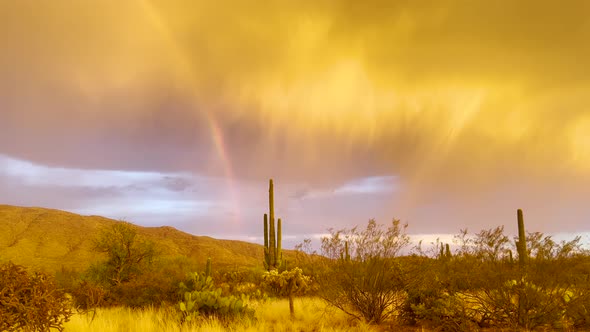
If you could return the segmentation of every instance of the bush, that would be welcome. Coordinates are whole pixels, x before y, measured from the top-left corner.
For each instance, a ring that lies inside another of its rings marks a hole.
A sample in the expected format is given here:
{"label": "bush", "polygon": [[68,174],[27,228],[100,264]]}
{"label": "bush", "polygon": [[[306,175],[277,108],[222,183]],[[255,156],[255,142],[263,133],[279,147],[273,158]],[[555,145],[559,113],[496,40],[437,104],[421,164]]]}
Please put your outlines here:
{"label": "bush", "polygon": [[158,306],[175,303],[178,299],[178,283],[183,279],[177,276],[173,273],[165,273],[165,271],[157,271],[151,269],[131,280],[122,284],[110,287],[110,292],[113,299],[116,304],[134,308],[141,308],[151,306]]}
{"label": "bush", "polygon": [[[178,303],[178,284],[185,279],[186,273],[192,269],[194,264],[185,257],[176,257],[171,259],[165,258],[159,258],[150,263],[139,266],[131,277],[118,284],[113,284],[107,276],[107,264],[96,264],[90,267],[82,277],[82,281],[77,282],[77,286],[71,292],[74,297],[77,308],[82,309],[90,305],[87,309],[91,309],[95,307],[100,307],[121,305],[134,308],[141,308],[173,304]],[[101,298],[97,297],[101,292],[105,294]]]}
{"label": "bush", "polygon": [[586,285],[566,295],[565,299],[567,303],[566,315],[570,319],[572,324],[574,328],[587,330],[590,326],[590,293],[589,284],[586,280]]}
{"label": "bush", "polygon": [[81,273],[73,269],[62,266],[61,269],[55,272],[55,281],[57,286],[65,292],[70,293],[76,286],[78,280],[80,279]]}
{"label": "bush", "polygon": [[23,329],[33,331],[49,331],[52,327],[63,332],[63,324],[68,321],[72,314],[70,303],[65,294],[57,288],[53,279],[45,274],[39,273],[30,274],[21,266],[10,263],[0,265],[0,331],[17,331]]}
{"label": "bush", "polygon": [[431,288],[412,291],[408,294],[408,298],[404,307],[404,311],[411,314],[414,321],[424,327],[438,331],[474,331],[479,328],[472,316],[473,313],[466,307],[465,302],[460,299],[456,294],[450,294],[439,288],[433,287]]}
{"label": "bush", "polygon": [[396,258],[401,250],[409,244],[409,237],[405,232],[406,226],[395,220],[385,229],[374,220],[370,220],[364,230],[358,230],[356,227],[350,230],[331,231],[331,235],[322,239],[322,254],[331,260],[322,262],[327,268],[316,276],[319,286],[318,294],[329,303],[356,318],[365,320],[370,323],[379,324],[397,314],[402,305],[404,291],[407,287],[404,269]]}
{"label": "bush", "polygon": [[562,290],[555,288],[550,288],[545,285],[536,285],[524,279],[518,280],[511,280],[492,288],[462,293],[470,308],[479,315],[486,318],[492,326],[502,328],[534,330],[540,328],[561,328],[565,326],[557,326],[562,320],[566,305]]}
{"label": "bush", "polygon": [[[103,230],[94,242],[94,250],[107,254],[107,260],[93,265],[87,270],[84,276],[86,283],[80,284],[80,288],[75,291],[76,304],[82,308],[90,309],[97,306],[122,305],[134,308],[176,303],[178,299],[177,292],[177,285],[184,278],[184,274],[191,262],[185,257],[180,257],[170,260],[159,258],[154,243],[138,234],[135,226],[125,222],[119,222]],[[104,294],[100,294],[102,289]]]}
{"label": "bush", "polygon": [[257,269],[237,268],[236,268],[218,272],[220,273],[215,274],[215,280],[222,289],[224,295],[235,295],[237,296],[246,295],[250,297],[260,297],[262,294],[259,287],[262,281],[261,276],[264,271]]}
{"label": "bush", "polygon": [[408,288],[406,302],[401,312],[407,322],[441,330],[458,331],[488,328],[519,330],[550,329],[587,328],[590,316],[588,312],[587,271],[584,254],[579,245],[579,237],[569,242],[556,243],[551,238],[540,233],[529,233],[527,239],[528,257],[526,266],[521,268],[512,257],[510,243],[507,236],[503,234],[503,226],[488,230],[484,230],[472,236],[463,230],[456,238],[459,246],[454,255],[438,255],[436,259],[424,257],[425,261],[420,283],[414,287]]}
{"label": "bush", "polygon": [[415,256],[404,259],[404,265],[414,267],[410,271],[407,267],[412,283],[408,282],[406,293],[400,312],[400,317],[406,324],[416,325],[437,331],[475,331],[477,326],[472,313],[468,309],[464,301],[455,292],[456,288],[453,282],[460,267],[454,265],[455,261],[451,262],[449,258],[437,259]]}
{"label": "bush", "polygon": [[[579,238],[566,242],[556,243],[551,238],[540,233],[527,233],[527,265],[519,268],[509,259],[501,259],[492,255],[483,255],[483,246],[476,246],[470,255],[464,253],[457,259],[463,266],[469,266],[478,273],[471,273],[469,289],[459,291],[463,298],[482,323],[498,328],[526,329],[547,328],[559,329],[568,328],[570,324],[566,314],[569,300],[576,298],[571,290],[576,290],[573,272],[579,263],[574,258],[580,251]],[[501,243],[499,252],[507,252],[505,240],[497,241],[508,237],[503,235],[503,228],[497,228],[496,231],[483,231],[475,235],[473,243]]]}
{"label": "bush", "polygon": [[73,289],[71,293],[74,303],[76,309],[83,312],[95,309],[96,308],[104,306],[106,304],[106,300],[108,296],[108,291],[101,286],[95,283],[88,281],[84,280],[79,282],[77,286]]}
{"label": "bush", "polygon": [[146,264],[148,265],[156,255],[154,243],[139,236],[134,225],[124,222],[118,222],[102,232],[95,241],[94,248],[97,252],[105,253],[108,257],[107,261],[100,265],[94,267],[94,272],[96,276],[116,286],[129,281],[138,275],[140,275]]}

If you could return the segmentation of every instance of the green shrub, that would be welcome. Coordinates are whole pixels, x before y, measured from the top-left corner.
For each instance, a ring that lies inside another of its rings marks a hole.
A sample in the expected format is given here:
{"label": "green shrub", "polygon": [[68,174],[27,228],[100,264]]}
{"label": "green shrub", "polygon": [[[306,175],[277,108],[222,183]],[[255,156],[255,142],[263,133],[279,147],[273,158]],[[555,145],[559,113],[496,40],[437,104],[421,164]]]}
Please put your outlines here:
{"label": "green shrub", "polygon": [[141,308],[150,306],[158,306],[176,303],[178,299],[178,284],[183,278],[172,271],[152,269],[148,269],[140,275],[122,284],[110,287],[111,295],[116,303],[125,306],[135,308]]}
{"label": "green shrub", "polygon": [[565,300],[567,303],[566,316],[571,322],[574,328],[581,329],[585,330],[590,328],[590,291],[586,285],[585,287],[577,290],[575,292],[571,292],[567,294]]}
{"label": "green shrub", "polygon": [[439,288],[434,287],[432,288],[413,291],[409,292],[408,296],[403,308],[406,315],[412,317],[413,323],[437,331],[473,331],[478,329],[478,325],[474,321],[462,300],[456,296],[443,291]]}
{"label": "green shrub", "polygon": [[132,224],[124,222],[119,222],[108,228],[103,230],[94,242],[94,250],[101,253],[105,253],[108,258],[104,263],[94,267],[94,274],[103,280],[113,285],[119,285],[128,281],[141,274],[146,265],[150,265],[156,254],[154,243],[141,237],[137,233],[136,227]]}
{"label": "green shrub", "polygon": [[[175,266],[173,262],[158,260],[150,265],[144,267],[132,278],[119,284],[114,285],[102,278],[99,269],[100,265],[96,265],[92,268],[88,270],[83,280],[72,292],[76,301],[76,306],[82,306],[89,301],[98,306],[104,306],[121,305],[134,308],[140,308],[158,306],[169,304],[175,304],[178,300],[178,285],[185,277],[185,273],[180,269]],[[105,293],[101,301],[95,301],[98,289],[102,289]]]}

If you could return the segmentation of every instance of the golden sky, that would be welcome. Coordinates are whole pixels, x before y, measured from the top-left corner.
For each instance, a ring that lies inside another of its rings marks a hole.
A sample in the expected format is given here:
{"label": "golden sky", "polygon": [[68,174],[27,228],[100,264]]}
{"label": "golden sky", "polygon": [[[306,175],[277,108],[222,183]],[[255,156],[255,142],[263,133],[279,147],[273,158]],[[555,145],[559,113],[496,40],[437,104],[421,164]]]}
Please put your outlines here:
{"label": "golden sky", "polygon": [[[538,208],[537,216],[566,215],[565,206],[579,208],[572,226],[590,216],[579,197],[589,194],[590,161],[590,1],[265,1],[130,0],[126,1],[0,0],[0,154],[52,167],[164,172],[190,172],[207,176],[235,177],[238,181],[260,181],[271,176],[309,191],[333,190],[356,178],[396,176],[400,194],[382,201],[397,208],[390,212],[422,221],[423,206],[445,206],[434,211],[454,211],[463,208],[466,214],[448,213],[447,218],[460,218],[463,225],[486,209],[503,208],[511,216],[517,207]],[[559,200],[554,213],[537,207]]]}

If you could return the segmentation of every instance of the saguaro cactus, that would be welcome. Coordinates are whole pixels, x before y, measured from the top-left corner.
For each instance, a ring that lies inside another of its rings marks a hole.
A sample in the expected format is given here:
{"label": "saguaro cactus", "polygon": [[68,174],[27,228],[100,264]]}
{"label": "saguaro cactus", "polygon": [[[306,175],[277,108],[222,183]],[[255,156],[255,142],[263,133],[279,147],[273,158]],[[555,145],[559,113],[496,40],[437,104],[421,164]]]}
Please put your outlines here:
{"label": "saguaro cactus", "polygon": [[207,260],[205,272],[205,277],[207,277],[211,276],[212,270],[212,262],[210,257],[208,257]]}
{"label": "saguaro cactus", "polygon": [[269,209],[270,207],[269,215],[264,214],[264,266],[268,271],[280,269],[282,262],[282,222],[280,217],[277,222],[276,234],[275,235],[274,197],[273,180],[270,178],[269,185]]}
{"label": "saguaro cactus", "polygon": [[452,258],[452,254],[450,249],[450,245],[447,243],[442,243],[441,241],[440,246],[439,254],[438,258],[444,260],[446,260]]}
{"label": "saguaro cactus", "polygon": [[264,263],[265,269],[269,270],[270,264],[269,240],[268,227],[268,215],[264,213]]}
{"label": "saguaro cactus", "polygon": [[524,224],[523,213],[521,209],[517,209],[518,229],[518,236],[519,238],[517,244],[517,249],[519,257],[519,265],[522,270],[526,267],[528,255],[527,251],[526,242],[526,238]]}
{"label": "saguaro cactus", "polygon": [[341,257],[341,260],[344,261],[348,262],[350,261],[350,257],[349,250],[348,241],[345,241],[344,244],[345,244],[344,251],[340,253]]}
{"label": "saguaro cactus", "polygon": [[528,259],[528,254],[526,244],[526,237],[525,233],[523,213],[521,209],[517,209],[518,231],[518,242],[516,242],[519,259],[519,265],[521,277],[519,281],[519,286],[517,291],[518,299],[518,322],[520,326],[527,326],[528,321],[526,287],[526,278],[527,274],[526,267]]}

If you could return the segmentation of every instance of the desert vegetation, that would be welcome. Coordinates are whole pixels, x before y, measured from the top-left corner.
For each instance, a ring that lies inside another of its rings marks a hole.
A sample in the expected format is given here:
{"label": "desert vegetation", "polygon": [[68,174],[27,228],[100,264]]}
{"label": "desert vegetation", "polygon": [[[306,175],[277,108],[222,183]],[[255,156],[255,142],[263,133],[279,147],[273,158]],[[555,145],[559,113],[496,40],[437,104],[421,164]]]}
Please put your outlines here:
{"label": "desert vegetation", "polygon": [[[548,235],[526,231],[523,212],[517,211],[518,236],[511,240],[502,226],[482,230],[474,234],[462,229],[452,243],[436,243],[413,246],[407,233],[407,225],[396,219],[384,225],[370,219],[365,226],[330,231],[316,251],[307,239],[297,246],[296,254],[287,259],[282,248],[282,220],[278,219],[275,228],[274,191],[272,179],[269,185],[269,213],[263,216],[264,246],[260,252],[258,266],[238,265],[219,265],[210,257],[199,262],[181,256],[164,255],[162,247],[129,223],[113,223],[97,230],[91,246],[98,258],[83,271],[63,268],[51,275],[8,262],[0,265],[0,330],[63,331],[212,331],[224,330],[247,331],[270,330],[279,331],[416,330],[448,331],[503,330],[590,330],[590,256],[578,237],[570,241],[556,242]],[[22,241],[24,235],[13,231],[7,244],[10,249]],[[14,233],[20,240],[15,244]]]}
{"label": "desert vegetation", "polygon": [[52,278],[42,273],[29,273],[21,266],[10,263],[0,266],[0,331],[17,331],[21,330],[46,331],[52,329],[63,330],[63,324],[68,321],[72,313],[71,305],[64,292],[57,288]]}

